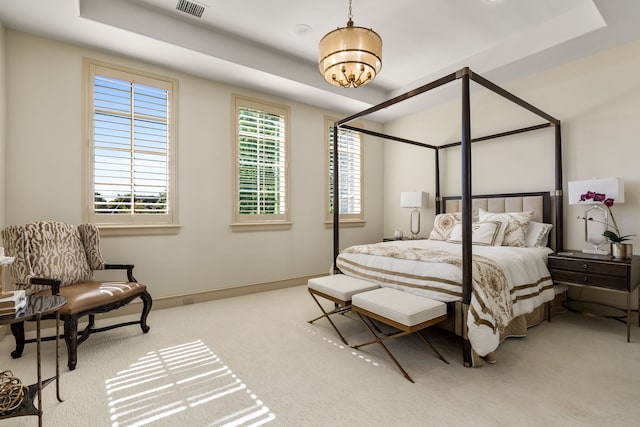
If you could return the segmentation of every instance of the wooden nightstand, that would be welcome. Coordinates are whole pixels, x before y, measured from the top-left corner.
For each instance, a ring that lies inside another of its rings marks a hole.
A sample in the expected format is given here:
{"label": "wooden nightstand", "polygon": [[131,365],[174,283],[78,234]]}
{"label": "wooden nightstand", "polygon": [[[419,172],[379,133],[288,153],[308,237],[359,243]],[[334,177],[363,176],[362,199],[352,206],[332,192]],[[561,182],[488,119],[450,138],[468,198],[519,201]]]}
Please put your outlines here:
{"label": "wooden nightstand", "polygon": [[[548,259],[548,265],[552,279],[556,283],[582,287],[599,289],[626,294],[627,299],[626,308],[627,341],[630,342],[631,298],[631,294],[640,284],[640,256],[633,256],[627,259],[614,259],[609,255],[597,255],[584,253],[576,250],[549,254]],[[640,307],[640,292],[638,292],[638,301]]]}

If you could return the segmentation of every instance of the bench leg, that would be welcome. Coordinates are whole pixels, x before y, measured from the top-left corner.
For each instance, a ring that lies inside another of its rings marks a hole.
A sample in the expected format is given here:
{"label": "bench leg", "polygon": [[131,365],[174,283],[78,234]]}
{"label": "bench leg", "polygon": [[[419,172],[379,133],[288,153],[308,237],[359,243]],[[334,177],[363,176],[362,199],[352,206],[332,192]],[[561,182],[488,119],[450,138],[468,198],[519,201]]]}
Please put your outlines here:
{"label": "bench leg", "polygon": [[433,351],[438,357],[441,360],[447,364],[450,364],[444,357],[433,345],[424,335],[422,335],[420,331],[415,332]]}
{"label": "bench leg", "polygon": [[352,348],[356,349],[370,344],[377,343],[381,346],[395,365],[401,372],[408,381],[415,383],[415,382],[404,369],[393,355],[384,344],[383,341],[390,339],[395,338],[405,335],[411,332],[406,332],[402,331],[395,334],[388,335],[382,338],[378,337],[371,326],[366,322],[364,317],[358,312],[356,312],[357,314],[370,332],[376,339],[359,345],[352,346]]}
{"label": "bench leg", "polygon": [[348,343],[329,316],[333,314],[341,313],[350,309],[350,306],[343,307],[341,308],[339,307],[327,313],[323,307],[312,292],[309,292],[312,297],[323,313],[322,315],[314,319],[308,321],[308,323],[312,323],[317,320],[326,317],[345,345],[348,345]]}

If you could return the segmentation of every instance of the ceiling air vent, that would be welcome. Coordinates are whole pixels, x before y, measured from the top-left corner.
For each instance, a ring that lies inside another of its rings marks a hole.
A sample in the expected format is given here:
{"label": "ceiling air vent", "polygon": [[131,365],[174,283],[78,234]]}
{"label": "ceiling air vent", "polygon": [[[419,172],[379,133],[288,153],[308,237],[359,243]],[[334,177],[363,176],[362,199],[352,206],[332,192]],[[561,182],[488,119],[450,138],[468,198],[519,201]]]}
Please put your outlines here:
{"label": "ceiling air vent", "polygon": [[183,12],[196,17],[201,18],[205,9],[202,5],[190,1],[184,0],[179,0],[176,6],[176,9]]}

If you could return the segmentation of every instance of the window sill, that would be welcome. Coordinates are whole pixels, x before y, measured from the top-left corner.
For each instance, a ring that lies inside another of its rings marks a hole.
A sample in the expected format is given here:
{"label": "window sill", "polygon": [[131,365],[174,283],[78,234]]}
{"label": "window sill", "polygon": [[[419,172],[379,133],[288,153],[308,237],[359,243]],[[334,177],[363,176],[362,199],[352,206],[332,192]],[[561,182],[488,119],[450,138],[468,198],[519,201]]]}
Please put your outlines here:
{"label": "window sill", "polygon": [[249,223],[251,222],[243,223],[234,223],[230,224],[230,228],[234,231],[242,232],[247,231],[256,231],[279,230],[287,230],[292,228],[293,223],[291,222],[281,221],[283,222],[269,222]]}
{"label": "window sill", "polygon": [[123,236],[146,235],[178,235],[181,225],[126,225],[102,224],[96,223],[96,225],[99,229],[101,237],[106,236]]}

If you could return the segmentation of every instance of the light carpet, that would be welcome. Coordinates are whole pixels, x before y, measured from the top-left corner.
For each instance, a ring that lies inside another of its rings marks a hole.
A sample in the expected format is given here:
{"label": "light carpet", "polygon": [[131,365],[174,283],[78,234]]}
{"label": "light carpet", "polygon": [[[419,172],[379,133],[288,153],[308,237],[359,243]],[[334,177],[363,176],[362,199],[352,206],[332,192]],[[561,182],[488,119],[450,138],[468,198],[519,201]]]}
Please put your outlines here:
{"label": "light carpet", "polygon": [[[56,426],[294,426],[636,426],[640,417],[640,327],[632,327],[632,342],[627,344],[625,326],[620,322],[568,312],[530,329],[527,338],[505,340],[496,353],[498,363],[478,368],[463,368],[459,338],[433,327],[426,334],[451,364],[443,364],[418,337],[408,336],[387,342],[389,347],[416,383],[407,382],[377,344],[356,350],[342,344],[325,318],[309,325],[306,321],[320,314],[318,308],[303,286],[161,310],[152,310],[149,318],[150,332],[144,336],[136,325],[95,335],[79,347],[77,370],[67,371],[65,347],[61,347],[61,392],[64,402],[58,404],[53,383],[43,391],[44,426]],[[9,355],[15,343],[10,335],[0,342],[0,370],[10,369],[27,384],[36,381],[35,344],[28,345],[22,358],[14,361]],[[333,316],[347,339],[354,344],[371,338],[356,316]],[[43,343],[43,377],[54,373],[54,341]],[[0,420],[1,426],[37,426],[36,416]]]}

